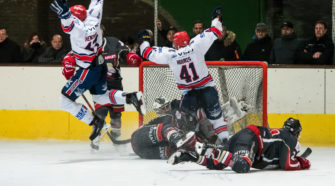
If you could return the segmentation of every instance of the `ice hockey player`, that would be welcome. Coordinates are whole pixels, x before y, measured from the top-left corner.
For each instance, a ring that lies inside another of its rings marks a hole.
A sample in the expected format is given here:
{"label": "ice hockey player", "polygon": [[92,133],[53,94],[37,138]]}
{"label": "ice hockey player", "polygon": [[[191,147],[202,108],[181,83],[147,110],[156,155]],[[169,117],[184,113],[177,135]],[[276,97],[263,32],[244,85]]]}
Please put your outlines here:
{"label": "ice hockey player", "polygon": [[160,97],[155,99],[154,107],[154,111],[161,116],[152,120],[146,124],[137,129],[131,136],[131,144],[134,152],[140,157],[146,159],[166,159],[178,148],[182,147],[186,149],[189,147],[194,148],[195,142],[195,133],[189,131],[194,131],[197,122],[195,117],[190,114],[185,113],[181,112],[179,108],[180,100],[172,100],[171,102],[167,102],[165,98]]}
{"label": "ice hockey player", "polygon": [[269,129],[261,126],[249,125],[244,129],[241,130],[230,138],[228,147],[208,147],[209,145],[198,143],[196,145],[196,153],[183,151],[177,151],[169,158],[169,163],[174,164],[187,161],[192,161],[211,169],[221,170],[228,166],[232,168],[232,170],[238,173],[245,173],[249,172],[250,168],[263,169],[271,169],[279,168],[285,170],[296,170],[309,169],[311,165],[309,160],[297,155],[300,150],[300,145],[298,141],[302,128],[299,120],[292,118],[288,118],[284,123],[283,127],[279,129]]}
{"label": "ice hockey player", "polygon": [[[114,89],[119,90],[123,90],[121,71],[120,64],[127,64],[139,66],[142,60],[140,56],[135,53],[130,51],[130,48],[126,45],[120,40],[115,37],[108,36],[108,37],[103,37],[102,55],[104,60],[107,65],[107,90],[111,90]],[[121,117],[124,110],[124,104],[107,104],[105,105],[95,104],[95,112],[98,116],[102,118],[106,118],[106,117],[109,112],[111,128],[110,134],[117,139],[121,134]],[[102,35],[104,36],[105,28],[102,24],[101,27]]]}
{"label": "ice hockey player", "polygon": [[[76,5],[69,8],[66,0],[54,0],[50,5],[51,10],[57,14],[61,21],[61,25],[64,32],[70,35],[72,53],[66,56],[62,63],[63,65],[63,74],[68,81],[62,90],[62,94],[60,100],[60,104],[62,109],[69,112],[78,119],[93,127],[92,133],[89,138],[92,142],[90,147],[97,148],[93,142],[100,138],[100,133],[105,124],[104,119],[96,116],[93,116],[83,104],[77,103],[74,101],[87,90],[89,90],[93,97],[93,101],[99,104],[105,104],[109,103],[114,104],[133,104],[140,113],[145,112],[145,108],[142,102],[142,92],[136,92],[127,94],[122,91],[117,90],[113,91],[107,91],[106,83],[107,67],[101,56],[102,46],[102,36],[100,28],[103,5],[103,0],[91,0],[88,11],[83,5]],[[79,70],[75,70],[77,65]]]}
{"label": "ice hockey player", "polygon": [[196,112],[198,108],[203,108],[207,117],[212,124],[216,133],[222,142],[226,141],[228,137],[227,124],[223,117],[217,90],[215,88],[214,82],[207,68],[204,57],[207,51],[215,40],[222,36],[221,8],[217,8],[213,11],[211,27],[198,35],[191,40],[191,41],[186,31],[175,33],[173,42],[174,48],[150,46],[150,34],[145,30],[139,31],[138,36],[140,44],[140,50],[142,57],[158,64],[168,64],[174,75],[177,86],[182,92],[183,96],[181,106],[182,110],[186,112]]}

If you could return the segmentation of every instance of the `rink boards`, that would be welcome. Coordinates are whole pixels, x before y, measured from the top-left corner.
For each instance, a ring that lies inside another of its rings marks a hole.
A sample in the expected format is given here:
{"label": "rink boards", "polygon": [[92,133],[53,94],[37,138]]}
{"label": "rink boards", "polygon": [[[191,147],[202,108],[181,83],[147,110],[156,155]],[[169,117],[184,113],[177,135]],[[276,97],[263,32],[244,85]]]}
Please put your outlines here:
{"label": "rink boards", "polygon": [[[61,88],[66,82],[61,73],[61,67],[14,67],[0,66],[0,73],[1,84],[0,95],[0,139],[50,139],[73,140],[88,140],[91,128],[64,111],[60,111],[59,106],[59,97]],[[268,119],[270,127],[280,127],[287,117],[293,117],[297,118],[302,122],[303,132],[301,138],[302,144],[321,145],[335,145],[335,86],[334,81],[335,77],[333,69],[303,69],[295,68],[291,69],[281,68],[274,68],[269,69],[268,90]],[[123,124],[122,133],[124,138],[128,138],[131,134],[138,126],[138,115],[132,106],[126,106],[126,112],[122,115]],[[138,90],[138,68],[134,67],[122,68],[124,87],[126,91],[134,91]],[[80,97],[77,101],[84,103]]]}

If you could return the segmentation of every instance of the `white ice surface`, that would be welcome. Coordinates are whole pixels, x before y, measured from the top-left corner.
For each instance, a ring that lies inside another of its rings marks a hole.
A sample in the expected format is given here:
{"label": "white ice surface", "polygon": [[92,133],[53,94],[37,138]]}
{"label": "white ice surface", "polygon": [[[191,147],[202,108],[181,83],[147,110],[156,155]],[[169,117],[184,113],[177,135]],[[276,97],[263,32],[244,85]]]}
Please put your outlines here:
{"label": "white ice surface", "polygon": [[218,185],[223,186],[283,186],[287,185],[298,186],[335,186],[335,148],[317,147],[312,148],[313,152],[310,158],[312,165],[311,170],[297,171],[267,170],[251,170],[251,172],[246,174],[238,174],[228,169],[221,171],[208,170],[204,167],[190,163],[181,164],[173,166],[166,163],[166,160],[144,160],[137,157],[132,151],[130,145],[115,146],[107,142],[102,143],[100,152],[91,152],[88,142],[66,141],[26,141],[0,140],[0,186],[214,186]]}

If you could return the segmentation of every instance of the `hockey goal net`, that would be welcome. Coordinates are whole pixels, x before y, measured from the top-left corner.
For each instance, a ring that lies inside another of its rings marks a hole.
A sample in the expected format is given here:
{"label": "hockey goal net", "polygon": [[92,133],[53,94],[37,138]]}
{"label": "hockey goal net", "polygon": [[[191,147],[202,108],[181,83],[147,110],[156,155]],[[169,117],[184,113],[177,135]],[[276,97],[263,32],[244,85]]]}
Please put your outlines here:
{"label": "hockey goal net", "polygon": [[[267,64],[264,62],[206,62],[210,72],[218,90],[220,99],[220,103],[223,107],[231,102],[233,98],[241,111],[245,113],[236,121],[228,125],[230,133],[234,133],[243,128],[249,124],[253,124],[267,126]],[[177,87],[172,72],[167,65],[160,65],[150,62],[143,62],[140,67],[139,76],[139,88],[143,93],[144,98],[147,109],[147,114],[143,116],[140,116],[140,126],[148,122],[157,116],[153,109],[153,104],[155,99],[161,96],[165,97],[168,101],[181,98],[181,92]]]}

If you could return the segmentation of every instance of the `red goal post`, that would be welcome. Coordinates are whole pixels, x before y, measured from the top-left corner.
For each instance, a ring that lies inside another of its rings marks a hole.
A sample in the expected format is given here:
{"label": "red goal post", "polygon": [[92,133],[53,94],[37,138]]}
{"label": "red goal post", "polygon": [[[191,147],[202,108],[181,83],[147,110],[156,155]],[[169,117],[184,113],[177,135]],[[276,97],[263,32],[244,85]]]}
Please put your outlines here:
{"label": "red goal post", "polygon": [[[206,63],[218,90],[220,99],[220,104],[228,103],[230,98],[234,97],[241,104],[250,107],[246,118],[244,119],[243,124],[239,123],[237,125],[238,130],[249,124],[253,124],[267,126],[267,63],[258,61],[239,62],[235,61],[208,61]],[[164,96],[169,102],[173,99],[181,99],[181,93],[178,89],[171,71],[167,65],[160,65],[147,61],[146,62],[142,62],[139,68],[139,90],[143,92],[145,102],[147,109],[147,114],[143,116],[140,116],[140,126],[146,123],[157,116],[153,111],[152,104],[153,106],[154,99],[160,96]]]}

